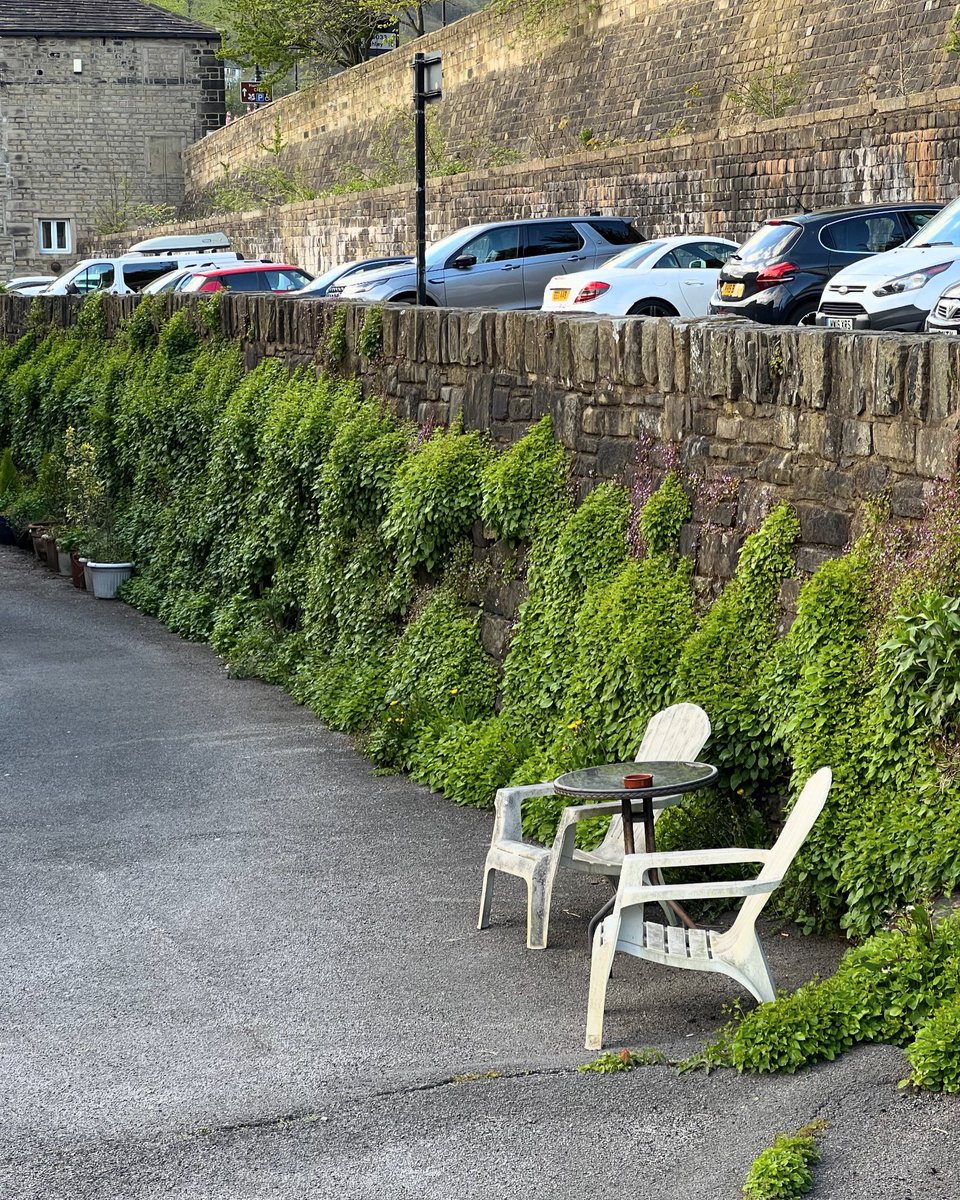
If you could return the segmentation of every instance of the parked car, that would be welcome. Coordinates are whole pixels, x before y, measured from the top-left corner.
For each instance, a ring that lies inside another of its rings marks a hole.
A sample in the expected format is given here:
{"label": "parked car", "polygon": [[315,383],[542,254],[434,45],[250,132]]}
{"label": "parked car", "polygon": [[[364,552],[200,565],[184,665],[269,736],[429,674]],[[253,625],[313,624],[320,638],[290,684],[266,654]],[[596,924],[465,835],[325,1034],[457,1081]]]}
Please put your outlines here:
{"label": "parked car", "polygon": [[721,267],[738,245],[734,242],[701,234],[658,239],[630,247],[593,270],[555,276],[544,289],[543,310],[577,313],[598,313],[614,315],[680,316],[704,316]]}
{"label": "parked car", "polygon": [[389,267],[409,266],[413,261],[409,256],[396,255],[385,257],[354,261],[331,268],[319,275],[294,295],[305,298],[339,297],[347,280],[359,274]]}
{"label": "parked car", "polygon": [[185,294],[196,293],[210,293],[220,291],[291,293],[302,289],[313,277],[295,265],[279,263],[252,263],[248,264],[210,268],[199,268],[190,274],[188,278],[176,287],[177,291]]}
{"label": "parked car", "polygon": [[956,336],[960,334],[960,283],[953,283],[942,292],[927,317],[924,326],[925,333],[939,333]]}
{"label": "parked car", "polygon": [[[547,281],[558,273],[593,269],[617,253],[626,245],[642,242],[642,236],[627,218],[586,216],[512,220],[465,227],[429,247],[426,254],[426,281],[427,303],[436,306],[490,306],[502,309],[539,308]],[[345,299],[373,302],[413,302],[416,297],[416,271],[412,264],[369,273],[346,283],[340,295]]]}
{"label": "parked car", "polygon": [[816,211],[767,220],[725,264],[719,275],[717,291],[709,304],[709,315],[736,315],[771,324],[812,323],[826,284],[838,271],[869,256],[889,251],[915,233],[940,210],[937,204],[908,203],[850,207]]}
{"label": "parked car", "polygon": [[4,287],[7,292],[14,292],[20,294],[35,294],[56,281],[57,276],[51,275],[35,275],[31,276],[14,277],[6,281]]}
{"label": "parked car", "polygon": [[817,324],[828,328],[918,331],[925,327],[932,309],[947,290],[960,281],[960,198],[943,209],[903,246],[838,273],[825,290],[816,319]]}

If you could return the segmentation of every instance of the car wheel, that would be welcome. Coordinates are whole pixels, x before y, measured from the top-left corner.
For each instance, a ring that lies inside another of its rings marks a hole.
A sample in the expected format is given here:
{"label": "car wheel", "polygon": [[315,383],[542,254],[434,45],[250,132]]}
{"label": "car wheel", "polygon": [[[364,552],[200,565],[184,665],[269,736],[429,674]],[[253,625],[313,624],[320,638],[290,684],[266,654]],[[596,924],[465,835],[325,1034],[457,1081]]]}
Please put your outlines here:
{"label": "car wheel", "polygon": [[799,304],[789,311],[785,323],[794,325],[813,326],[815,322],[815,318],[819,305],[819,299],[810,299]]}
{"label": "car wheel", "polygon": [[627,315],[636,316],[666,317],[679,315],[676,309],[668,303],[661,300],[647,299],[636,303],[629,309]]}

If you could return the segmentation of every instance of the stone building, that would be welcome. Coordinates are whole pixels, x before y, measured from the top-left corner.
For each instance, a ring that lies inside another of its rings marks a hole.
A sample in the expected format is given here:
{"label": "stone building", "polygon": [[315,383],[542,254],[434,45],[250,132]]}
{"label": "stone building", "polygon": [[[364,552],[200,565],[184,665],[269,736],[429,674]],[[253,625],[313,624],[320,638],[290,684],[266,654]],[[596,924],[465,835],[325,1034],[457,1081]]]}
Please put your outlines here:
{"label": "stone building", "polygon": [[131,222],[139,204],[178,206],[183,196],[183,148],[225,123],[223,67],[216,54],[220,39],[215,30],[155,6],[128,0],[0,0],[0,279],[30,273],[55,274],[85,255],[102,235]]}

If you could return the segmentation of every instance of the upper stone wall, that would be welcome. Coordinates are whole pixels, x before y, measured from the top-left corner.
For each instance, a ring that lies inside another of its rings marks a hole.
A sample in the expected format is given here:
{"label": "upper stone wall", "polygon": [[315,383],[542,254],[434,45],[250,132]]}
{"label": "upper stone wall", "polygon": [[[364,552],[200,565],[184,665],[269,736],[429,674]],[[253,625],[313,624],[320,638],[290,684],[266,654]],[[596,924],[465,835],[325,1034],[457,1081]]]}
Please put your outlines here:
{"label": "upper stone wall", "polygon": [[[515,150],[526,160],[580,152],[579,131],[590,130],[595,138],[634,143],[674,129],[719,134],[743,115],[726,97],[731,90],[768,70],[801,72],[807,85],[805,99],[792,113],[804,114],[807,122],[822,111],[864,100],[904,103],[912,96],[958,82],[958,64],[941,49],[954,8],[953,0],[637,0],[596,5],[574,0],[568,13],[569,36],[554,40],[524,37],[515,17],[486,9],[421,39],[416,48],[443,54],[444,100],[433,108],[442,125],[452,132],[448,148],[494,143]],[[371,167],[371,152],[389,114],[410,109],[411,72],[409,46],[243,117],[187,151],[185,159],[189,190],[195,194],[222,177],[225,163],[233,170],[264,159],[279,121],[287,167],[300,169],[311,186],[323,191],[339,180],[346,166]]]}
{"label": "upper stone wall", "polygon": [[[909,98],[863,101],[823,114],[816,123],[803,113],[745,125],[719,139],[706,132],[484,172],[431,180],[427,192],[427,235],[432,241],[466,224],[505,217],[599,210],[633,216],[648,236],[701,231],[742,238],[771,213],[849,203],[953,198],[960,189],[960,164],[956,152],[960,131],[960,87]],[[413,188],[407,185],[185,223],[177,229],[225,230],[246,256],[296,262],[313,272],[343,261],[414,249]],[[113,249],[120,250],[133,239],[129,233],[112,238]]]}

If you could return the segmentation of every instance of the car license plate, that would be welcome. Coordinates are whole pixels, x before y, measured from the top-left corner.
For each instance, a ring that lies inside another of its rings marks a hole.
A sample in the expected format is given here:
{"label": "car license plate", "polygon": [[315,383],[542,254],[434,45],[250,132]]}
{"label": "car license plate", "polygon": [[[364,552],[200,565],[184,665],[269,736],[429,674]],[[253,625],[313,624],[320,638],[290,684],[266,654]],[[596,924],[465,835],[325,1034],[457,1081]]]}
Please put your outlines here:
{"label": "car license plate", "polygon": [[826,320],[826,327],[844,330],[853,330],[854,326],[854,318],[844,318],[828,317]]}
{"label": "car license plate", "polygon": [[735,283],[727,282],[722,284],[720,291],[721,297],[727,299],[734,299],[742,297],[744,293],[744,283]]}
{"label": "car license plate", "polygon": [[560,302],[565,301],[569,298],[570,292],[569,287],[564,289],[553,289],[551,292],[552,300],[555,302]]}

